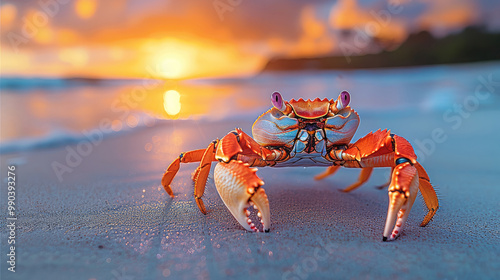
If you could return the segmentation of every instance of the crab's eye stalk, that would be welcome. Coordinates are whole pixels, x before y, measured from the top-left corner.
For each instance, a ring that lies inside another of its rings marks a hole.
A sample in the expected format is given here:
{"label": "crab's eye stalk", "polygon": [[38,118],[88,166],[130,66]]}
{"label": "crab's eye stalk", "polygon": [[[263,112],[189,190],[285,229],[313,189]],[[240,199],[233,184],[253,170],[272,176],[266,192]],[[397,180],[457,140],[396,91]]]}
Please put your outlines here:
{"label": "crab's eye stalk", "polygon": [[278,92],[274,92],[271,97],[271,100],[274,107],[282,112],[283,112],[286,110],[286,106],[280,93]]}
{"label": "crab's eye stalk", "polygon": [[346,91],[342,91],[337,100],[337,104],[336,105],[337,110],[341,110],[349,105],[350,101],[350,94]]}

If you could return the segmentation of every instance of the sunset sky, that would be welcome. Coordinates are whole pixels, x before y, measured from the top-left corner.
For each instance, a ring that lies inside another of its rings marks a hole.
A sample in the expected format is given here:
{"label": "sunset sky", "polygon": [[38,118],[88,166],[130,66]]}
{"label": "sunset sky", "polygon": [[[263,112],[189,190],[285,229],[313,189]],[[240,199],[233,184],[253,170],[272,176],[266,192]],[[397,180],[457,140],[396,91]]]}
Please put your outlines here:
{"label": "sunset sky", "polygon": [[196,77],[247,75],[258,72],[271,56],[315,56],[329,54],[341,54],[346,47],[359,53],[377,51],[372,46],[356,41],[356,36],[375,38],[385,47],[395,46],[406,38],[409,33],[424,29],[429,30],[439,37],[457,31],[470,24],[481,24],[492,30],[500,30],[500,2],[492,0],[387,0],[340,0],[336,1],[322,0],[305,1],[299,0],[254,1],[246,0],[185,0],[181,1],[165,0],[122,0],[108,1],[86,0],[35,0],[31,1],[2,1],[0,6],[1,72],[4,76],[85,77],[116,78],[155,78],[178,79]]}

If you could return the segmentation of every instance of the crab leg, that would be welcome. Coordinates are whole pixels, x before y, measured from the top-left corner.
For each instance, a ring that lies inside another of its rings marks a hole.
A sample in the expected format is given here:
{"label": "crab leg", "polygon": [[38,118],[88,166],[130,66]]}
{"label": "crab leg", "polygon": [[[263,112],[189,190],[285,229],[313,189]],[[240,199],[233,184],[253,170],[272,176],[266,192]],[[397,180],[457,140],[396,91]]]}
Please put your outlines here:
{"label": "crab leg", "polygon": [[206,183],[210,170],[211,162],[215,160],[215,141],[208,146],[203,155],[201,159],[200,165],[196,170],[193,178],[195,182],[194,192],[194,196],[197,204],[200,210],[203,214],[207,214],[207,212],[203,202],[201,198],[202,198],[205,189]]}
{"label": "crab leg", "polygon": [[371,175],[371,174],[373,170],[372,166],[367,168],[362,168],[357,182],[342,190],[344,192],[349,192],[357,188],[367,181]]}
{"label": "crab leg", "polygon": [[340,167],[340,165],[331,165],[333,166],[329,166],[323,173],[319,174],[314,177],[315,180],[321,180],[325,178],[334,174]]}
{"label": "crab leg", "polygon": [[[358,178],[358,182],[354,183],[341,191],[345,192],[349,192],[357,188],[366,182],[370,177],[373,170],[373,168],[371,167],[367,167],[362,169]],[[318,175],[313,178],[316,180],[320,180],[332,175],[342,166],[331,166],[327,168],[325,172]]]}
{"label": "crab leg", "polygon": [[201,212],[205,214],[207,213],[205,207],[201,198],[204,192],[207,178],[210,170],[211,162],[216,160],[215,157],[215,150],[214,146],[218,142],[214,141],[205,149],[201,149],[183,153],[173,162],[169,166],[163,176],[162,180],[162,184],[167,193],[173,198],[174,195],[170,185],[173,179],[177,173],[180,167],[180,163],[196,162],[200,161],[200,164],[193,174],[193,180],[195,183],[194,196],[197,204]]}
{"label": "crab leg", "polygon": [[[256,175],[257,168],[250,168],[249,165],[241,161],[231,160],[229,163],[221,162],[216,165],[214,172],[214,179],[217,190],[224,203],[235,218],[247,231],[263,231],[268,232],[270,228],[270,215],[268,199],[263,187],[264,182]],[[261,221],[251,219],[250,212],[248,208],[253,205],[259,211],[257,215]],[[259,223],[263,224],[260,227]]]}
{"label": "crab leg", "polygon": [[197,150],[190,151],[183,153],[170,164],[163,176],[161,181],[164,188],[169,195],[173,198],[174,196],[170,185],[173,179],[177,173],[180,167],[180,163],[196,162],[200,161],[202,157],[206,150],[207,149],[201,149]]}
{"label": "crab leg", "polygon": [[404,162],[395,167],[395,170],[392,175],[392,179],[389,188],[389,205],[386,222],[383,234],[383,241],[388,241],[395,240],[399,235],[408,216],[417,194],[418,190],[419,181],[417,169],[409,162]]}
{"label": "crab leg", "polygon": [[426,226],[432,218],[439,207],[438,199],[434,189],[430,183],[429,177],[422,166],[418,163],[416,163],[415,166],[417,168],[419,176],[419,188],[428,209],[428,212],[421,224],[422,227]]}

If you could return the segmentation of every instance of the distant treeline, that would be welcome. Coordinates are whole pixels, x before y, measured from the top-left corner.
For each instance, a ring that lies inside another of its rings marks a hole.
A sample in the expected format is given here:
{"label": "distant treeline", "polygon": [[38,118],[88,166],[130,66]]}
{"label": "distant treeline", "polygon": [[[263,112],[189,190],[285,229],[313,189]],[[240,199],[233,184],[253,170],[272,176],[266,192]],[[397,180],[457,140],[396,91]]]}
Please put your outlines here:
{"label": "distant treeline", "polygon": [[275,58],[270,60],[265,67],[263,71],[280,71],[314,69],[355,69],[410,66],[440,64],[461,63],[494,60],[500,60],[500,33],[494,33],[488,32],[479,27],[467,27],[461,32],[456,34],[452,34],[442,38],[435,38],[431,33],[424,31],[410,35],[404,43],[392,51],[385,51],[375,54],[370,54],[359,56],[350,56],[347,60],[345,56],[332,56],[308,58]]}

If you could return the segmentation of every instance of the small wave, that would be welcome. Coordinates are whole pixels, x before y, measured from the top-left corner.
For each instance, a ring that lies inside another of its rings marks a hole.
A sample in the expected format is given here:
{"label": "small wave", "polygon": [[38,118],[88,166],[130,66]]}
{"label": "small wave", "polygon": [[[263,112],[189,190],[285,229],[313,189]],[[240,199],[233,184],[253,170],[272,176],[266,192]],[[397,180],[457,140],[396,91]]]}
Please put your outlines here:
{"label": "small wave", "polygon": [[52,78],[34,77],[30,78],[22,77],[3,77],[0,80],[0,89],[16,91],[27,91],[35,89],[51,89],[49,90],[65,89],[69,87],[94,86],[114,86],[124,84],[136,83],[138,80],[128,79],[109,79],[87,78]]}
{"label": "small wave", "polygon": [[38,137],[34,137],[17,139],[4,142],[0,144],[0,154],[13,153],[28,150],[45,148],[49,148],[61,145],[75,143],[86,138],[73,133],[61,131],[55,131],[46,135]]}
{"label": "small wave", "polygon": [[141,124],[133,128],[124,127],[118,131],[116,131],[109,129],[104,130],[96,128],[86,130],[83,132],[78,133],[73,131],[59,130],[54,130],[43,136],[22,138],[11,140],[0,143],[0,154],[5,154],[28,151],[30,150],[54,148],[59,146],[75,144],[84,141],[89,141],[93,144],[99,143],[107,138],[129,133],[148,126]]}
{"label": "small wave", "polygon": [[84,141],[91,141],[99,142],[110,136],[124,133],[124,130],[116,132],[116,131],[107,132],[99,131],[99,134],[91,133],[95,130],[91,130],[88,135],[73,133],[75,132],[63,131],[53,131],[46,135],[38,137],[22,138],[0,143],[0,154],[6,154],[26,151],[31,150],[53,148],[60,146],[74,144]]}

